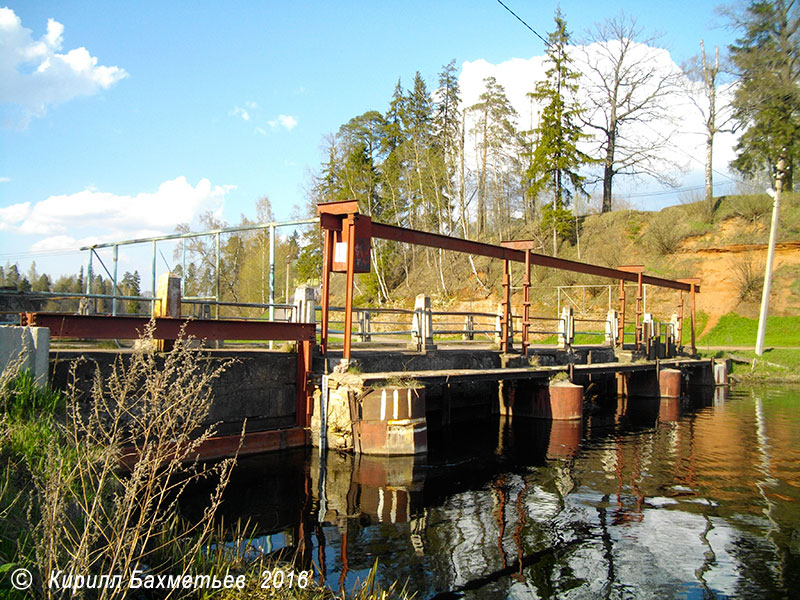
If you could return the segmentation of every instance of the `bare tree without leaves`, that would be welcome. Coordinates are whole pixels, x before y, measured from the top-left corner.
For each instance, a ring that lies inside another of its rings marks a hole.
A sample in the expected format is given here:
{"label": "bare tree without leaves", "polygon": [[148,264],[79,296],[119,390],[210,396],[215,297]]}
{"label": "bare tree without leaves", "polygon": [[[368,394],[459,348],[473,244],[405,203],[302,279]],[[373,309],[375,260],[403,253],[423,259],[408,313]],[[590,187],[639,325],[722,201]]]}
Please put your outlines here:
{"label": "bare tree without leaves", "polygon": [[621,15],[598,25],[585,43],[594,51],[586,51],[584,59],[584,88],[588,95],[587,109],[583,119],[584,125],[595,131],[598,141],[598,153],[603,166],[603,191],[602,212],[611,211],[613,179],[617,175],[649,175],[668,185],[673,183],[667,173],[676,166],[661,159],[662,152],[669,144],[667,135],[644,135],[640,133],[651,124],[668,121],[667,99],[678,91],[681,74],[678,70],[667,70],[659,54],[664,51],[650,46],[654,38],[642,38],[642,32],[634,19]]}
{"label": "bare tree without leaves", "polygon": [[[707,214],[711,215],[713,211],[713,151],[714,137],[718,133],[735,131],[732,125],[733,114],[730,105],[717,106],[717,89],[719,77],[721,72],[719,52],[719,48],[715,47],[713,63],[707,57],[703,39],[700,41],[701,55],[693,58],[684,67],[684,71],[689,81],[688,96],[690,100],[701,113],[704,120],[706,141],[705,176],[705,203]],[[697,90],[698,83],[702,88],[702,100],[698,99]]]}

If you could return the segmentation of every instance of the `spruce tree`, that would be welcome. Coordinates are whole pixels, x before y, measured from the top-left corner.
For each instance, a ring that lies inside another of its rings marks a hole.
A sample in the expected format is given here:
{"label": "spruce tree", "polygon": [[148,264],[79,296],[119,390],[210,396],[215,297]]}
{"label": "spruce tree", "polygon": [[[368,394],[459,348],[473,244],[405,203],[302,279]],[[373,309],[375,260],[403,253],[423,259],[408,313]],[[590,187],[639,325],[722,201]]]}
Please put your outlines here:
{"label": "spruce tree", "polygon": [[742,36],[729,47],[731,59],[738,71],[739,83],[733,98],[734,117],[744,129],[737,145],[738,154],[731,166],[750,177],[761,171],[774,169],[782,150],[786,149],[787,168],[784,177],[784,190],[792,190],[792,168],[800,159],[800,4],[795,0],[752,1],[742,15],[733,17],[734,25],[742,31]]}
{"label": "spruce tree", "polygon": [[586,136],[575,123],[580,114],[581,110],[575,98],[578,88],[579,73],[571,69],[566,50],[570,36],[566,29],[566,21],[558,9],[555,16],[556,29],[548,35],[547,60],[550,66],[546,72],[546,78],[538,83],[531,97],[542,105],[540,120],[535,132],[537,141],[527,175],[530,182],[530,193],[535,195],[545,192],[552,193],[552,203],[548,203],[543,210],[543,223],[554,232],[554,255],[557,249],[557,234],[565,236],[571,229],[571,215],[566,208],[574,194],[583,192],[584,178],[578,170],[590,161],[590,157],[578,149],[578,143]]}

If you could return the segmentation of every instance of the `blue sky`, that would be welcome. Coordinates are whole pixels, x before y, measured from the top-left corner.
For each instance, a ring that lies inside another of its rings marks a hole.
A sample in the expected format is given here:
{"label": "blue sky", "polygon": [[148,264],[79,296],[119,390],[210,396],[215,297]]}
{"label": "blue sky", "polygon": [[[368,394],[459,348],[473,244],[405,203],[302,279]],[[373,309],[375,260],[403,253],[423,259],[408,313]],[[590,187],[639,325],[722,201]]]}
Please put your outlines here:
{"label": "blue sky", "polygon": [[[483,60],[493,65],[543,54],[543,43],[494,0],[476,2],[108,2],[9,2],[0,21],[0,135],[0,264],[18,262],[24,271],[33,258],[41,271],[76,271],[79,255],[54,258],[48,253],[84,242],[172,232],[179,221],[195,221],[200,210],[215,210],[232,224],[243,214],[254,219],[256,199],[267,194],[278,219],[291,218],[294,205],[303,204],[310,173],[320,166],[322,138],[352,117],[370,109],[385,110],[398,76],[408,85],[418,69],[432,89],[442,65],[455,58],[458,64]],[[509,0],[505,3],[543,36],[552,28],[554,10],[559,3],[576,41],[590,27],[621,10],[633,16],[647,33],[663,33],[657,45],[668,49],[677,64],[698,52],[700,39],[723,48],[733,39],[711,2],[616,3],[580,2],[528,2]],[[50,57],[50,78],[33,76],[44,57]],[[26,62],[14,56],[21,46],[37,55]]]}

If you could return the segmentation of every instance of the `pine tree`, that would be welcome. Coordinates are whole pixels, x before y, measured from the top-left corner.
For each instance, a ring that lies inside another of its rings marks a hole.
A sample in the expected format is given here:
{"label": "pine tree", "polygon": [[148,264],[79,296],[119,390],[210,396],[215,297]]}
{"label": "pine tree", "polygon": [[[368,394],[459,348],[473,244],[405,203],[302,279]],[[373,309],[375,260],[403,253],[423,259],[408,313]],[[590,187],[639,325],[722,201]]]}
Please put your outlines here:
{"label": "pine tree", "polygon": [[[126,271],[119,285],[125,296],[141,296],[140,285],[142,281],[137,269],[132,273]],[[127,312],[135,314],[138,313],[141,307],[141,302],[137,300],[127,300]]]}
{"label": "pine tree", "polygon": [[385,221],[402,226],[407,224],[408,208],[406,202],[406,196],[403,192],[403,186],[404,160],[401,149],[405,140],[405,134],[403,130],[402,116],[405,111],[406,99],[399,79],[393,93],[389,108],[384,116],[384,130],[381,140],[381,153],[384,158],[379,168],[380,185],[386,206]]}
{"label": "pine tree", "polygon": [[587,137],[575,123],[580,114],[581,110],[575,99],[578,88],[579,73],[570,68],[570,61],[566,51],[570,36],[566,29],[566,21],[558,9],[555,16],[556,29],[548,35],[547,60],[550,66],[546,72],[546,78],[537,84],[532,98],[543,105],[539,123],[535,131],[538,142],[534,149],[530,166],[527,174],[530,181],[530,190],[533,195],[548,191],[553,195],[552,205],[543,211],[545,224],[553,229],[554,255],[557,250],[557,234],[564,236],[571,228],[571,215],[566,209],[574,193],[583,193],[584,177],[579,174],[579,168],[591,161],[590,157],[578,149],[578,142]]}
{"label": "pine tree", "polygon": [[410,226],[418,228],[432,228],[429,217],[433,214],[429,174],[430,164],[429,152],[432,141],[432,131],[433,109],[430,96],[425,83],[419,72],[416,71],[412,88],[406,96],[405,109],[401,116],[406,139],[403,154],[407,171],[405,177],[407,184],[406,189],[411,219]]}
{"label": "pine tree", "polygon": [[[505,160],[504,151],[509,142],[516,140],[515,122],[517,114],[507,98],[504,87],[491,76],[484,79],[485,90],[479,97],[479,101],[468,109],[477,115],[472,132],[476,137],[478,155],[478,180],[477,191],[478,201],[477,214],[478,235],[484,234],[487,228],[487,208],[491,199],[488,178],[492,169],[498,174],[502,169],[502,164]],[[502,208],[502,198],[499,194],[500,190],[495,188],[495,202],[498,209]],[[503,221],[499,209],[496,215],[498,220]]]}
{"label": "pine tree", "polygon": [[751,2],[741,16],[733,16],[734,26],[742,30],[742,37],[729,47],[732,61],[738,70],[739,80],[733,99],[734,117],[745,130],[737,144],[738,155],[731,165],[744,174],[751,176],[765,169],[773,170],[783,149],[785,148],[787,167],[784,177],[784,190],[792,190],[792,168],[800,159],[800,4],[795,0],[759,0]]}

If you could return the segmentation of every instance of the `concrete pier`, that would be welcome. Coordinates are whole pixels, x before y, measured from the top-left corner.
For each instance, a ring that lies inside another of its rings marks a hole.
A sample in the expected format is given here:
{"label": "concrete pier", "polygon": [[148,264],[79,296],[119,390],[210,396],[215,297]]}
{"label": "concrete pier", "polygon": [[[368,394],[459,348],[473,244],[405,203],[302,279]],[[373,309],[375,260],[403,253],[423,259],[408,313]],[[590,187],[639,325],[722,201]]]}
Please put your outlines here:
{"label": "concrete pier", "polygon": [[[208,421],[218,423],[218,434],[237,437],[246,418],[248,435],[266,431],[271,435],[247,438],[245,453],[309,444],[357,454],[392,456],[425,454],[428,450],[429,429],[447,428],[456,436],[462,423],[481,421],[496,413],[511,418],[550,421],[557,439],[564,438],[563,449],[554,448],[553,455],[568,454],[581,428],[562,428],[558,423],[581,423],[586,405],[614,394],[615,380],[617,395],[634,404],[645,398],[668,398],[660,418],[673,421],[680,413],[680,396],[687,386],[713,386],[713,361],[685,358],[657,361],[614,362],[607,348],[587,348],[571,353],[545,348],[533,366],[519,357],[488,350],[440,350],[429,352],[363,350],[354,354],[352,372],[322,374],[326,363],[317,356],[309,380],[309,428],[297,424],[297,354],[262,350],[235,351],[209,350],[204,360],[238,359],[214,384],[214,402]],[[85,360],[77,367],[78,387],[88,391],[96,369],[106,373],[115,359],[127,353],[116,351],[61,351],[53,356],[50,379],[56,387],[66,387],[69,363],[80,354]],[[207,448],[209,457],[225,456],[227,446],[222,439]]]}

